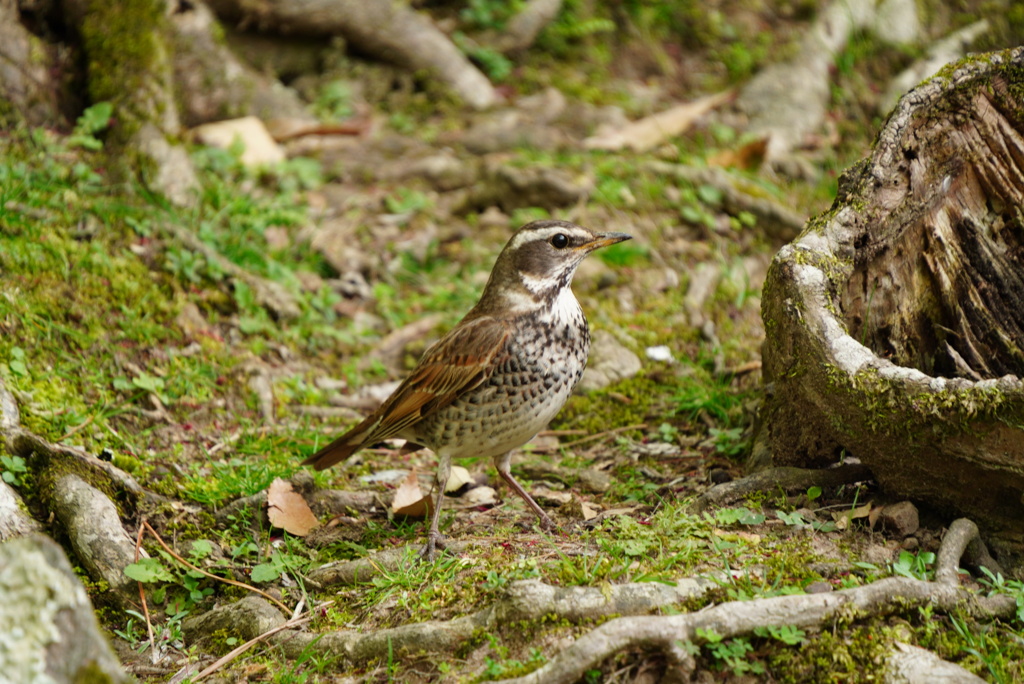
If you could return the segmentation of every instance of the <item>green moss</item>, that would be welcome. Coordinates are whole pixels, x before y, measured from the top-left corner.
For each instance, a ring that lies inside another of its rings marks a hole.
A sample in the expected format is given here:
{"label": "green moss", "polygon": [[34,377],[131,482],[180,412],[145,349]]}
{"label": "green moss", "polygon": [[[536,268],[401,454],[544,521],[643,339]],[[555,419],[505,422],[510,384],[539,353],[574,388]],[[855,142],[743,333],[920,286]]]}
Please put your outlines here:
{"label": "green moss", "polygon": [[107,147],[112,167],[118,171],[124,171],[140,160],[125,158],[124,151],[146,123],[154,124],[158,130],[165,131],[164,119],[171,113],[165,110],[172,103],[164,100],[165,92],[170,92],[169,73],[169,59],[165,42],[166,29],[165,6],[157,0],[129,0],[112,3],[95,0],[89,2],[81,25],[82,41],[87,61],[89,95],[92,103],[107,102],[113,104],[117,124],[112,130],[111,146]]}
{"label": "green moss", "polygon": [[777,681],[787,683],[859,681],[884,681],[885,662],[892,646],[888,639],[881,638],[877,628],[866,626],[858,626],[851,629],[836,631],[825,630],[814,635],[797,648],[786,648],[767,657],[769,670]]}
{"label": "green moss", "polygon": [[74,684],[108,684],[117,681],[109,674],[103,671],[95,661],[89,661],[78,669],[74,674],[72,680]]}
{"label": "green moss", "polygon": [[582,429],[591,435],[616,427],[621,427],[645,422],[655,403],[664,395],[665,387],[657,382],[643,375],[618,383],[609,388],[573,397],[561,413],[552,427]]}

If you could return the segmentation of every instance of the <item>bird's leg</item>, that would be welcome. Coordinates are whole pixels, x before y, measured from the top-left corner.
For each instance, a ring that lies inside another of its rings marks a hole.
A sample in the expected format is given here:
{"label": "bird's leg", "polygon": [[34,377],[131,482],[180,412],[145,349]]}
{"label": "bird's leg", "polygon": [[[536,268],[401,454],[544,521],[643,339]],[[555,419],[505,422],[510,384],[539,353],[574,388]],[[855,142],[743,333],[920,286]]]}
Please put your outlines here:
{"label": "bird's leg", "polygon": [[438,547],[443,548],[443,537],[439,530],[439,522],[442,503],[447,483],[449,479],[451,470],[451,456],[443,452],[438,454],[439,461],[435,477],[435,486],[436,494],[433,504],[433,510],[431,516],[431,521],[428,531],[427,542],[420,555],[429,562],[433,561]]}
{"label": "bird's leg", "polygon": [[539,517],[542,529],[549,530],[557,529],[557,526],[551,519],[525,490],[515,479],[512,475],[510,470],[511,462],[511,450],[501,455],[494,457],[494,464],[500,476],[518,496],[522,498],[536,514]]}

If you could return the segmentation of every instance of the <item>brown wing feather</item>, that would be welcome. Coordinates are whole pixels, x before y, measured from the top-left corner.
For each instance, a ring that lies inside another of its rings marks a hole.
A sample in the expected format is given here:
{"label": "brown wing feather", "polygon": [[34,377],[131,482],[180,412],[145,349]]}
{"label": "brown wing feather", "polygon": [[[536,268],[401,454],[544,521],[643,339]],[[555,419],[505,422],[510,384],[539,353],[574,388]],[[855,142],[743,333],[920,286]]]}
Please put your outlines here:
{"label": "brown wing feather", "polygon": [[450,404],[460,395],[471,390],[487,380],[504,357],[510,332],[507,323],[487,316],[463,321],[427,350],[414,371],[376,411],[355,427],[304,461],[303,464],[312,464],[318,470],[323,470],[345,459],[363,447],[396,436],[401,431]]}

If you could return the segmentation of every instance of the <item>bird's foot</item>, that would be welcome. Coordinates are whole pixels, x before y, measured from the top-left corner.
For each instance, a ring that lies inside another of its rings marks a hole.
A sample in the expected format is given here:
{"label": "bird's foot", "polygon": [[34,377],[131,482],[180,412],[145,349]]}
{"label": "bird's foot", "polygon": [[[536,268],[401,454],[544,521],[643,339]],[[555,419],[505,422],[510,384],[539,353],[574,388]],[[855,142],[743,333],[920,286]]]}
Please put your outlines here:
{"label": "bird's foot", "polygon": [[436,531],[429,531],[427,537],[427,541],[419,555],[421,559],[427,562],[433,562],[436,558],[437,554],[437,550],[445,550],[445,537],[440,533]]}

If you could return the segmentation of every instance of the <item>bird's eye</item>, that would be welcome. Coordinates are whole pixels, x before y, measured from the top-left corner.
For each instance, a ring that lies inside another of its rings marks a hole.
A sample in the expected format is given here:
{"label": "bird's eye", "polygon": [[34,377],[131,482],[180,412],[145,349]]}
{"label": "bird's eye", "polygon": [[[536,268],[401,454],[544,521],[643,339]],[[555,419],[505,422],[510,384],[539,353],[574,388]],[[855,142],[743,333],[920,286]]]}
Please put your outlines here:
{"label": "bird's eye", "polygon": [[564,234],[560,233],[553,236],[550,240],[550,244],[557,249],[562,249],[568,246],[569,242],[569,238]]}

